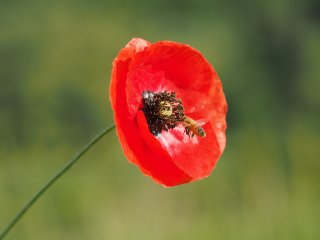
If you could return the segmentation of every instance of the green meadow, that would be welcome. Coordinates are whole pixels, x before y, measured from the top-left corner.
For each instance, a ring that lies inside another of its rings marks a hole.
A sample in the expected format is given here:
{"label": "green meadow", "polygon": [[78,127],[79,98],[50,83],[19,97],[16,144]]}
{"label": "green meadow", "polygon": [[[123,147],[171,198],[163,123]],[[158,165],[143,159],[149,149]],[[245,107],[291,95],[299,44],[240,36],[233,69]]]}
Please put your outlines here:
{"label": "green meadow", "polygon": [[317,0],[244,1],[148,0],[129,1],[121,0],[93,0],[35,1],[0,1],[0,232],[26,202],[67,160],[71,158],[100,131],[113,122],[108,93],[112,62],[120,49],[133,37],[140,37],[150,41],[169,40],[186,43],[200,50],[213,65],[221,78],[229,107],[227,119],[227,147],[211,176],[203,180],[172,188],[163,188],[141,174],[137,168],[126,161],[114,130],[100,141],[36,203],[7,236],[7,240],[99,240],[103,239],[130,240],[150,239],[155,240],[309,240],[320,239],[320,70],[320,8]]}

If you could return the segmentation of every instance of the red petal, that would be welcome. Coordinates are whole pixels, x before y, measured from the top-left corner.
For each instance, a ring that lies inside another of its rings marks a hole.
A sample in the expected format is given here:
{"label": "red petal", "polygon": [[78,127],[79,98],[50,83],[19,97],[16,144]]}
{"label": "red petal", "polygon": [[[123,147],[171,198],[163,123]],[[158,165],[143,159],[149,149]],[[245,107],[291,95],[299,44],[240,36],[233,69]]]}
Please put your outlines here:
{"label": "red petal", "polygon": [[213,108],[212,88],[216,82],[220,82],[216,73],[212,67],[202,55],[198,51],[187,45],[165,41],[163,42],[157,42],[135,56],[130,66],[127,85],[128,103],[130,106],[130,112],[135,113],[140,106],[141,98],[141,91],[150,90],[157,92],[166,90],[169,91],[175,91],[180,98],[182,98],[186,113],[197,111],[200,116],[204,118],[208,118],[210,113]]}
{"label": "red petal", "polygon": [[179,126],[173,129],[168,132],[163,132],[158,138],[163,148],[166,149],[177,167],[178,167],[189,175],[195,179],[199,179],[209,176],[217,162],[219,157],[221,153],[215,134],[210,123],[208,123],[202,127],[206,130],[206,137],[202,138],[196,135],[192,137],[190,137],[184,133],[184,126]]}
{"label": "red petal", "polygon": [[[114,118],[117,129],[117,133],[124,152],[129,161],[137,165],[143,173],[151,177],[156,181],[166,186],[172,186],[188,182],[192,180],[192,178],[186,174],[175,165],[166,151],[156,151],[148,146],[138,126],[136,118],[132,118],[128,110],[128,106],[126,102],[126,94],[125,87],[128,69],[132,56],[133,52],[127,49],[123,49],[119,55],[120,57],[115,59],[113,69],[112,78],[110,86],[110,99],[114,112]],[[132,47],[132,46],[128,44],[125,48]]]}
{"label": "red petal", "polygon": [[184,133],[184,127],[181,125],[167,132],[163,131],[158,137],[154,137],[150,132],[146,123],[143,112],[139,111],[138,113],[138,125],[141,126],[140,130],[144,137],[144,139],[148,146],[155,152],[161,153],[164,152],[169,155],[170,160],[180,169],[193,178],[194,180],[206,177],[210,174],[216,163],[221,153],[215,134],[210,123],[209,123],[202,127],[206,130],[206,137],[202,138],[195,135],[194,137],[190,137]]}

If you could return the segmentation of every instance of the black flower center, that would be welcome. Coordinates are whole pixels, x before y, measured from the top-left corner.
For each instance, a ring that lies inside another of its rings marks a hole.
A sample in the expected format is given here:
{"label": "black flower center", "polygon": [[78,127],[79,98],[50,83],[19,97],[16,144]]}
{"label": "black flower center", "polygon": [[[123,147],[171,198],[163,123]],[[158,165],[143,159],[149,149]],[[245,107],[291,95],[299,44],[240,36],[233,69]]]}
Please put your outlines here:
{"label": "black flower center", "polygon": [[179,122],[181,122],[184,116],[184,110],[182,104],[180,100],[176,98],[175,92],[163,92],[155,93],[151,91],[144,91],[142,94],[142,105],[141,109],[144,113],[151,133],[156,136],[162,132],[163,130],[167,131],[176,127]]}
{"label": "black flower center", "polygon": [[160,134],[163,130],[167,131],[176,127],[181,122],[185,128],[185,132],[187,135],[192,137],[195,134],[201,137],[205,137],[206,134],[203,128],[197,124],[194,120],[184,115],[184,109],[181,100],[176,98],[175,92],[169,92],[165,91],[163,92],[155,93],[151,91],[144,91],[142,94],[142,104],[141,109],[144,113],[148,124],[149,129],[152,134],[156,136]]}

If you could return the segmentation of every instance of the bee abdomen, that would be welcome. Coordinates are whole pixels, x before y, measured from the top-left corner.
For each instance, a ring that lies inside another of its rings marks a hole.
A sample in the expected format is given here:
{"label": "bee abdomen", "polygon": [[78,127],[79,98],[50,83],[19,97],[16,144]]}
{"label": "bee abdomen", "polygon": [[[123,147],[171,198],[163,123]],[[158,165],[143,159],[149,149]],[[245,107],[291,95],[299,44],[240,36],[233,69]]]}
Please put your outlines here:
{"label": "bee abdomen", "polygon": [[201,126],[197,125],[195,128],[195,131],[194,131],[197,135],[201,137],[205,137],[206,136],[206,132],[204,130]]}
{"label": "bee abdomen", "polygon": [[186,134],[189,136],[193,137],[194,135],[195,134],[199,136],[200,137],[205,137],[206,135],[206,134],[205,130],[192,119],[188,117],[185,116],[182,121],[183,126],[184,124]]}

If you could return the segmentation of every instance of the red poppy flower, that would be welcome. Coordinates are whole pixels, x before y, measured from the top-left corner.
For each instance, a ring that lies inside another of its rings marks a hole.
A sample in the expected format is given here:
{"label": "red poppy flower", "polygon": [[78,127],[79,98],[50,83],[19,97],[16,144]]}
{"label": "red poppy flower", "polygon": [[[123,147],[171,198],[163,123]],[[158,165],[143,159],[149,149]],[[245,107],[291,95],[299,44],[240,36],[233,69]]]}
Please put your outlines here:
{"label": "red poppy flower", "polygon": [[110,85],[110,99],[114,115],[117,133],[124,152],[128,160],[138,166],[143,173],[149,176],[155,181],[165,186],[173,186],[201,179],[210,175],[225,147],[226,140],[225,138],[227,105],[220,80],[216,72],[200,52],[188,45],[167,41],[162,41],[152,44],[142,39],[134,38],[120,51],[113,63],[112,77]]}

